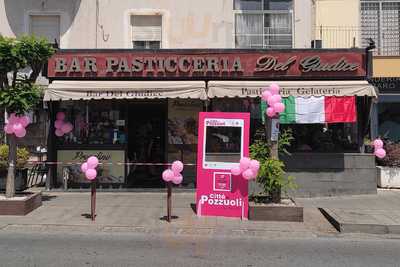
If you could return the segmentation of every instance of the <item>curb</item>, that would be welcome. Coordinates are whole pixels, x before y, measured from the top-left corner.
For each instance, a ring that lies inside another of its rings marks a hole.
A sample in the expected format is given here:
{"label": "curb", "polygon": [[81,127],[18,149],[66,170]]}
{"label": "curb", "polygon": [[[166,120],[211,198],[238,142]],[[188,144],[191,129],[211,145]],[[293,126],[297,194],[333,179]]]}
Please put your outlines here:
{"label": "curb", "polygon": [[355,233],[378,234],[400,234],[400,225],[373,224],[367,224],[345,223],[341,223],[333,214],[329,212],[329,209],[319,208],[320,211],[331,224],[341,233]]}

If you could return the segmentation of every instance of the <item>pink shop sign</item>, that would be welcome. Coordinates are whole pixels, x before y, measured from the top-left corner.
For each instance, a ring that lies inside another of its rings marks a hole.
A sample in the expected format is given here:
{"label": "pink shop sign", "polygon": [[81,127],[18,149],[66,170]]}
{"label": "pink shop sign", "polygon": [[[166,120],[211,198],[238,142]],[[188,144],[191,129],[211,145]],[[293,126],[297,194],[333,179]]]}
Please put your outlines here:
{"label": "pink shop sign", "polygon": [[203,112],[199,113],[199,132],[197,163],[197,179],[196,202],[197,212],[198,216],[220,216],[229,217],[248,218],[248,181],[244,179],[241,175],[237,176],[231,174],[231,168],[239,165],[240,158],[249,156],[249,133],[250,113]]}

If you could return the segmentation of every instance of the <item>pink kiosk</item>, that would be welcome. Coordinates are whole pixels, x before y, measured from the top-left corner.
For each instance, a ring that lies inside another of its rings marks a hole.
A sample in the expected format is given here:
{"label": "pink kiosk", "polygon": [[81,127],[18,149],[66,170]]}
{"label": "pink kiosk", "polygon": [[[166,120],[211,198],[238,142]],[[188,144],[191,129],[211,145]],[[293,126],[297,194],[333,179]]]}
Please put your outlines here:
{"label": "pink kiosk", "polygon": [[236,176],[231,174],[231,168],[239,165],[240,158],[249,156],[249,137],[250,115],[251,114],[247,113],[200,112],[199,119],[197,169],[196,207],[198,216],[213,216],[236,217],[244,219],[248,219],[248,181],[240,175]]}

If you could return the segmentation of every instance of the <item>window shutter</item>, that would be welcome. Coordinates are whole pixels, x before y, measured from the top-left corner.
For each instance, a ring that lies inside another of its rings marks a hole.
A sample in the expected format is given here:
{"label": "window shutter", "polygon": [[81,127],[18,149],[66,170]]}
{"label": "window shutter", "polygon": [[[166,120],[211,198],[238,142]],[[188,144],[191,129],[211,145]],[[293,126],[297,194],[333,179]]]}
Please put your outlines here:
{"label": "window shutter", "polygon": [[137,41],[161,41],[162,33],[162,21],[161,16],[145,15],[135,15],[131,17],[132,29],[132,40]]}
{"label": "window shutter", "polygon": [[50,43],[54,43],[55,38],[59,44],[60,38],[60,20],[59,16],[55,15],[33,15],[31,16],[30,17],[30,34],[33,34],[47,39]]}

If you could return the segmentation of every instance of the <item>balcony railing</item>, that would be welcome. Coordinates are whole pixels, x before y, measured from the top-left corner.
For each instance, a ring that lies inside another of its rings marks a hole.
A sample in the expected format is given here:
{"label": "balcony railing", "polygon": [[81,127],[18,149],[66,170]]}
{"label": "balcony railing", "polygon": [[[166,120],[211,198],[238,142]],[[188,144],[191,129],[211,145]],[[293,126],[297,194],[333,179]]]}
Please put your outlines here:
{"label": "balcony railing", "polygon": [[315,39],[322,40],[322,48],[343,48],[360,47],[360,35],[361,33],[360,28],[356,27],[329,26],[319,26],[314,29]]}
{"label": "balcony railing", "polygon": [[374,31],[366,28],[362,29],[358,27],[327,26],[319,26],[314,29],[315,39],[322,40],[322,48],[336,48],[367,47],[371,38],[375,42],[376,48],[374,51],[374,55],[392,56],[396,56],[400,55],[400,32],[393,32],[393,30],[382,29]]}

